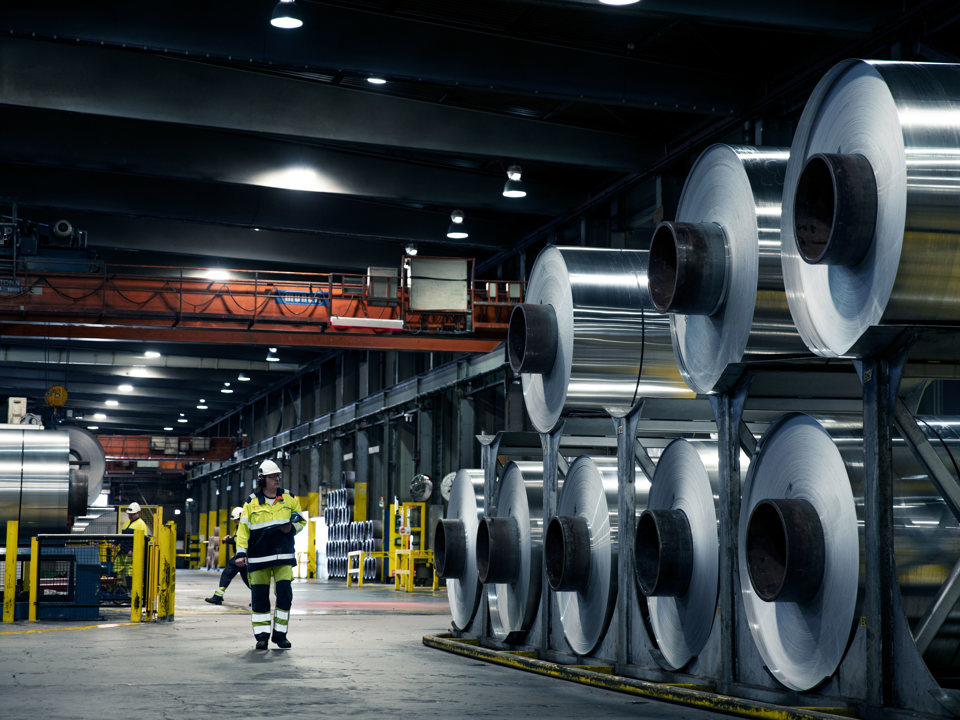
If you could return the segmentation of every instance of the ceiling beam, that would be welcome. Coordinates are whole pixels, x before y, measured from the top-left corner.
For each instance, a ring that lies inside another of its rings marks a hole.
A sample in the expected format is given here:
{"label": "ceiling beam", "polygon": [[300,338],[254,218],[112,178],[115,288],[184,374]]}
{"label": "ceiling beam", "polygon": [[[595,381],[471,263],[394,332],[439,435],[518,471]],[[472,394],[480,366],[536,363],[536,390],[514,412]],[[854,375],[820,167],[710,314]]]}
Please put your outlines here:
{"label": "ceiling beam", "polygon": [[[555,215],[587,199],[587,193],[538,182],[528,166],[524,179],[529,194],[522,202],[501,196],[506,170],[494,174],[444,166],[440,157],[434,165],[320,147],[287,139],[266,138],[212,129],[10,107],[0,109],[0,156],[8,162],[73,169],[83,168],[127,174],[254,186],[389,200],[398,203],[421,203],[457,208],[485,207],[505,212]],[[550,177],[550,168],[539,171],[541,177]]]}
{"label": "ceiling beam", "polygon": [[[655,60],[625,56],[626,46],[604,46],[599,42],[576,48],[563,37],[552,37],[539,27],[539,38],[525,38],[504,25],[505,11],[495,8],[481,22],[485,29],[471,29],[445,20],[442,11],[431,17],[417,17],[397,11],[381,12],[336,4],[301,2],[305,23],[296,33],[277,31],[266,23],[271,3],[230,9],[228,18],[220,4],[170,0],[163,3],[163,12],[150,13],[149,23],[141,20],[150,8],[143,8],[133,16],[121,2],[102,0],[94,6],[63,0],[33,0],[5,8],[2,30],[13,33],[154,50],[177,55],[262,64],[327,74],[377,74],[416,82],[550,96],[639,107],[671,107],[703,113],[729,114],[740,98],[741,80],[710,70],[665,65]],[[827,12],[822,22],[812,16],[803,19],[821,32],[835,25],[844,33],[865,30],[872,12],[844,13],[825,0],[816,0],[817,7]],[[569,9],[563,19],[571,25],[595,25],[608,8],[556,4]],[[727,18],[742,22],[773,15],[768,7],[748,13],[742,2]],[[784,20],[802,17],[798,2],[789,2],[794,14],[781,13]],[[657,14],[671,15],[671,3],[660,2]],[[615,21],[622,24],[636,16],[620,14]],[[679,6],[680,17],[695,15]],[[710,2],[699,2],[692,10],[699,11]],[[712,18],[723,17],[723,11],[714,11]]]}
{"label": "ceiling beam", "polygon": [[[509,245],[512,239],[538,226],[543,218],[515,213],[466,211],[471,238],[464,243],[452,243],[444,237],[453,208],[435,209],[412,207],[327,194],[185,180],[127,176],[89,170],[75,170],[0,162],[0,199],[28,206],[56,208],[63,212],[75,210],[203,223],[311,233],[323,232],[327,240],[343,236],[360,241],[384,241],[377,249],[393,248],[393,262],[400,261],[403,243],[441,240],[451,247],[495,249]],[[355,266],[359,248],[340,245],[323,248],[324,239],[314,236],[308,239],[317,252],[310,265],[322,268],[330,254],[336,257],[325,269],[342,268],[350,255]],[[164,252],[219,254],[196,238],[196,232],[184,237],[167,236],[160,246]],[[117,247],[136,247],[138,232],[128,237],[113,237]],[[103,238],[91,235],[89,240],[95,245],[106,245]],[[283,246],[267,248],[271,255],[284,252]]]}
{"label": "ceiling beam", "polygon": [[2,104],[189,125],[317,140],[392,146],[431,151],[496,157],[505,161],[536,160],[619,170],[633,169],[658,146],[631,137],[393,97],[134,50],[2,37],[0,41],[0,66],[4,69],[0,92]]}

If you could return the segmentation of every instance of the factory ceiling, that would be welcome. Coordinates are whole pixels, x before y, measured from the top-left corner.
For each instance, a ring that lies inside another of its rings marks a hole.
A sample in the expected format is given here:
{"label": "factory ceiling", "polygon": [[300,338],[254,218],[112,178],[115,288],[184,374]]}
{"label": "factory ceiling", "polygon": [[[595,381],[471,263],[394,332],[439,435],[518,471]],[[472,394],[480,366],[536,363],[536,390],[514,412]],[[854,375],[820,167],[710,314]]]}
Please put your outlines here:
{"label": "factory ceiling", "polygon": [[[26,396],[33,413],[48,412],[44,397],[52,386],[65,386],[70,396],[57,418],[105,412],[100,433],[160,433],[183,408],[209,402],[176,431],[190,435],[329,354],[337,341],[292,341],[290,334],[199,334],[175,337],[150,327],[107,333],[108,315],[69,317],[80,295],[62,292],[63,313],[32,321],[16,298],[28,293],[23,278],[70,268],[95,276],[131,275],[177,277],[211,268],[248,273],[364,273],[368,267],[399,268],[408,243],[427,256],[471,258],[477,277],[521,278],[544,243],[570,240],[570,229],[600,221],[608,233],[644,225],[625,198],[660,180],[677,190],[694,158],[713,141],[787,145],[812,85],[836,62],[849,57],[954,62],[960,54],[960,8],[951,2],[887,0],[794,0],[768,1],[650,0],[620,8],[588,0],[372,1],[327,2],[295,0],[305,25],[290,31],[268,25],[275,0],[76,3],[70,0],[9,0],[0,10],[0,217],[8,230],[0,235],[0,396]],[[508,166],[521,165],[528,195],[520,200],[501,196]],[[138,378],[135,391],[112,416],[103,403],[130,377]],[[453,210],[463,211],[470,237],[451,241],[445,234]],[[231,395],[211,394],[242,371],[254,379]],[[672,209],[666,191],[644,209],[653,220]],[[263,361],[269,345],[280,345],[281,364]],[[162,356],[144,363],[145,349]]]}

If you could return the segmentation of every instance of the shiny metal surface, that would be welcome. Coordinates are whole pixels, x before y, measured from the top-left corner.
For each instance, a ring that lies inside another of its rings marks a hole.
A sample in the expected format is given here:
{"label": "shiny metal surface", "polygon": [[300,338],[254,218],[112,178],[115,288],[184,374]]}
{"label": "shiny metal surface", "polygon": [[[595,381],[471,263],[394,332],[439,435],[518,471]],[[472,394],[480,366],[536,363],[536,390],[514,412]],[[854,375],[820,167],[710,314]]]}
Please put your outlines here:
{"label": "shiny metal surface", "polygon": [[[789,306],[799,332],[810,350],[827,358],[869,353],[889,340],[890,329],[912,325],[960,325],[960,154],[960,65],[847,60],[835,66],[821,79],[807,102],[794,138],[784,184],[782,226],[782,268]],[[850,203],[857,203],[855,183],[840,185],[830,207],[831,193],[819,187],[816,164],[808,168],[808,160],[818,153],[860,156],[868,161],[876,179],[875,228],[862,260],[808,263],[797,246],[797,226],[819,220],[803,201],[804,194],[820,195],[828,202],[822,214],[838,245],[844,242],[842,222]]]}
{"label": "shiny metal surface", "polygon": [[[559,591],[554,594],[564,636],[575,654],[589,655],[604,637],[615,605],[617,593],[618,499],[617,458],[580,456],[571,463],[559,497],[557,511],[557,517],[580,517],[587,521],[590,558],[583,589],[578,591]],[[638,512],[645,508],[650,488],[650,482],[638,466],[636,472],[636,505]]]}
{"label": "shiny metal surface", "polygon": [[484,471],[480,469],[459,469],[455,475],[444,519],[462,522],[463,540],[462,576],[456,578],[451,577],[446,579],[448,599],[454,626],[460,630],[467,628],[475,615],[480,597],[480,582],[477,574],[475,545],[478,523],[484,512]]}
{"label": "shiny metal surface", "polygon": [[[527,288],[526,303],[553,306],[557,327],[557,356],[548,373],[522,373],[525,405],[533,425],[541,432],[548,432],[556,425],[561,415],[573,412],[599,412],[605,410],[615,416],[625,415],[646,397],[690,397],[694,394],[683,383],[674,359],[668,319],[654,311],[647,291],[645,251],[561,247],[549,246],[540,253],[532,270]],[[525,346],[536,345],[536,340],[526,337]]]}
{"label": "shiny metal surface", "polygon": [[[771,674],[786,687],[800,691],[809,690],[834,673],[843,657],[852,631],[857,599],[860,558],[857,511],[847,466],[836,444],[820,423],[806,415],[789,413],[770,426],[760,442],[743,489],[738,537],[740,588],[750,630],[758,650]],[[747,551],[748,520],[760,501],[779,498],[807,500],[819,515],[824,541],[823,575],[816,595],[804,602],[765,602],[755,592],[751,582]]]}
{"label": "shiny metal surface", "polygon": [[21,537],[41,533],[62,533],[68,530],[69,518],[86,513],[87,488],[83,479],[71,476],[69,465],[69,436],[65,431],[19,430],[0,430],[0,525],[5,526],[8,520],[19,520]]}
{"label": "shiny metal surface", "polygon": [[[717,442],[676,439],[665,448],[656,466],[646,510],[680,510],[684,515],[689,525],[693,554],[687,590],[679,595],[647,596],[649,626],[666,669],[677,670],[682,668],[701,652],[709,637],[717,608],[719,561],[719,543],[716,505],[719,485]],[[667,564],[673,561],[670,547],[659,547],[660,561]]]}
{"label": "shiny metal surface", "polygon": [[[746,518],[762,496],[808,499],[819,512],[825,542],[826,564],[821,590],[809,603],[762,602],[748,586],[743,598],[757,646],[772,656],[777,679],[795,690],[801,684],[811,687],[819,681],[810,671],[816,668],[825,678],[835,670],[834,661],[839,662],[859,616],[856,606],[864,582],[863,509],[863,443],[860,429],[791,413],[772,425],[762,440],[754,465],[764,467],[762,480],[751,467],[744,490],[740,528],[741,587],[750,585],[749,575],[744,570]],[[960,526],[909,448],[896,439],[893,446],[894,548],[901,600],[909,624],[916,629],[960,555]],[[929,670],[941,683],[955,677],[960,666],[956,641],[960,626],[960,612],[954,609],[921,652]],[[929,418],[920,421],[945,465],[952,468],[959,459],[958,441],[949,424]],[[840,563],[836,554],[843,548],[844,557]]]}
{"label": "shiny metal surface", "polygon": [[490,616],[490,630],[494,637],[512,643],[522,638],[533,624],[539,607],[541,590],[543,545],[543,462],[511,462],[505,467],[498,491],[495,517],[507,519],[515,523],[517,531],[516,547],[504,549],[514,553],[517,561],[516,577],[510,582],[490,583],[485,586]]}
{"label": "shiny metal surface", "polygon": [[[677,288],[676,309],[670,312],[673,341],[680,372],[689,387],[699,393],[724,392],[748,363],[810,356],[792,321],[784,289],[780,257],[780,219],[782,190],[789,154],[788,149],[714,145],[700,155],[686,179],[674,222],[661,225],[699,228],[703,237],[718,245],[718,234],[726,243],[726,264],[711,263],[711,272],[724,275],[711,282],[689,283]],[[679,255],[673,266],[655,261],[659,228],[651,247],[650,284],[675,286],[683,276],[704,274],[703,260],[691,255]],[[718,284],[725,289],[719,303],[712,297]],[[668,237],[664,251],[671,250]]]}
{"label": "shiny metal surface", "polygon": [[87,488],[87,502],[92,505],[99,497],[103,486],[103,478],[105,470],[105,453],[96,436],[88,430],[74,426],[66,426],[64,430],[69,436],[71,467],[85,479]]}

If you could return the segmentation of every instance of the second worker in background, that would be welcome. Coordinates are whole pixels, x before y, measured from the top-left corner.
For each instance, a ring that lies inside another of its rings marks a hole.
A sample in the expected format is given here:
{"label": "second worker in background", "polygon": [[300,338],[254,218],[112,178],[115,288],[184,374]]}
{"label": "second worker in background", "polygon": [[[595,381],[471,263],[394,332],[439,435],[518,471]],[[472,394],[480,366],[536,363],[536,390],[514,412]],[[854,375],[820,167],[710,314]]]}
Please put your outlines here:
{"label": "second worker in background", "polygon": [[[282,650],[292,647],[287,635],[292,596],[293,567],[296,563],[294,537],[306,524],[298,499],[280,486],[280,468],[273,460],[264,460],[260,465],[255,492],[250,495],[243,507],[236,537],[237,546],[236,565],[247,568],[252,601],[252,622],[257,650],[265,650],[270,639]],[[275,609],[272,615],[269,591],[271,578],[275,584]]]}

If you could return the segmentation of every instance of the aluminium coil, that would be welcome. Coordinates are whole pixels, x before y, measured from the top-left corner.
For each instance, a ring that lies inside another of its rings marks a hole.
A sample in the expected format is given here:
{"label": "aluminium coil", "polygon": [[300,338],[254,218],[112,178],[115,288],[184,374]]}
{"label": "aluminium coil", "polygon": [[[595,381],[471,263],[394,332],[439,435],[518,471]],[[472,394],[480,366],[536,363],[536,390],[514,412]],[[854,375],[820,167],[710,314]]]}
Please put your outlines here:
{"label": "aluminium coil", "polygon": [[480,469],[459,469],[454,478],[444,518],[436,526],[433,544],[437,575],[446,580],[448,599],[454,626],[459,630],[464,630],[470,625],[478,606],[481,595],[481,587],[477,570],[476,543],[478,524],[484,513],[484,471]]}
{"label": "aluminium coil", "polygon": [[[768,669],[779,682],[792,690],[811,690],[836,671],[856,628],[864,584],[863,499],[863,441],[862,432],[793,412],[772,423],[761,440],[744,485],[739,526],[739,558],[742,596],[751,633]],[[915,628],[960,554],[960,527],[905,443],[893,442],[894,551],[900,594],[907,621]],[[928,669],[941,684],[954,684],[960,668],[956,640],[960,626],[960,614],[955,609],[921,652]],[[956,440],[946,439],[936,451],[952,465],[957,448]]]}
{"label": "aluminium coil", "polygon": [[478,528],[476,546],[478,574],[485,587],[490,617],[490,633],[498,639],[507,642],[516,642],[523,638],[532,625],[538,610],[541,591],[543,544],[543,462],[508,462],[504,469],[497,493],[496,508],[493,514],[483,517]]}
{"label": "aluminium coil", "polygon": [[794,136],[784,185],[782,223],[782,268],[790,310],[803,340],[812,351],[824,357],[863,356],[880,350],[905,326],[958,326],[960,320],[960,154],[960,65],[848,60],[835,65],[820,81],[808,99]]}
{"label": "aluminium coil", "polygon": [[655,311],[647,289],[647,251],[548,246],[539,254],[528,282],[525,303],[515,306],[510,319],[507,344],[512,369],[521,374],[525,406],[532,423],[539,432],[551,432],[563,414],[580,412],[597,413],[605,411],[618,418],[626,415],[647,397],[693,397],[680,376],[674,358],[668,319]]}
{"label": "aluminium coil", "polygon": [[649,278],[650,295],[658,310],[669,313],[674,346],[681,375],[690,388],[699,393],[725,392],[739,378],[746,363],[811,356],[793,325],[783,285],[780,254],[780,213],[783,182],[789,154],[788,149],[714,145],[702,153],[686,178],[675,220],[659,223],[650,245]]}
{"label": "aluminium coil", "polygon": [[[550,520],[544,538],[544,564],[549,585],[555,594],[555,601],[564,637],[576,655],[589,655],[597,648],[606,633],[616,603],[619,516],[618,497],[618,471],[616,458],[580,456],[571,463],[563,483],[558,502],[557,515]],[[650,483],[638,466],[635,470],[636,507],[638,511],[646,506]]]}

